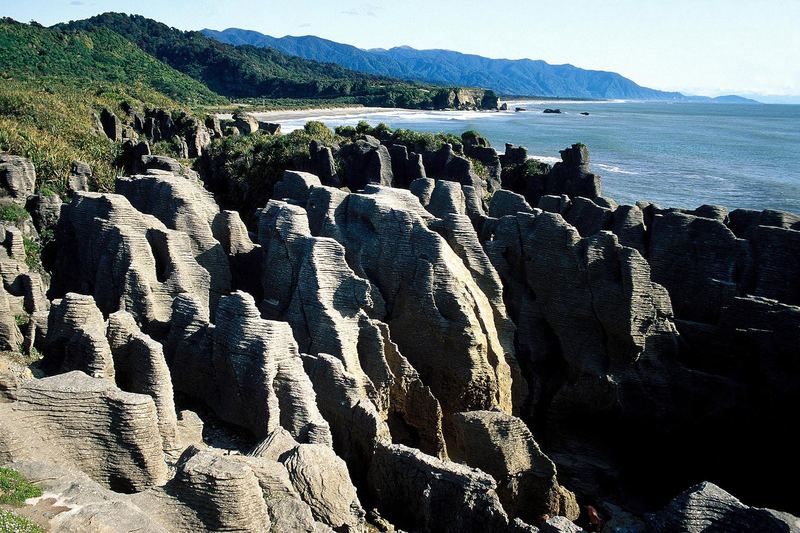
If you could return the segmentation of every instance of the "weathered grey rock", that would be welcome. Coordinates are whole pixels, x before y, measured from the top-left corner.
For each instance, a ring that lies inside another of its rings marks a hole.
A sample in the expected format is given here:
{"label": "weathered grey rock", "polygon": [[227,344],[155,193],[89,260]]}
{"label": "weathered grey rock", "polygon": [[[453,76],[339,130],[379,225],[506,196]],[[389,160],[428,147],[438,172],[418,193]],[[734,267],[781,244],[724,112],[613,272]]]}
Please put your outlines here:
{"label": "weathered grey rock", "polygon": [[254,133],[259,130],[259,124],[256,118],[252,115],[248,113],[235,113],[233,116],[234,125],[242,135],[246,135]]}
{"label": "weathered grey rock", "polygon": [[179,451],[177,426],[178,426],[172,383],[161,345],[141,332],[132,315],[124,311],[119,311],[109,316],[107,331],[108,342],[113,356],[116,383],[122,389],[129,392],[148,395],[153,398],[157,410],[158,424],[164,451],[174,453]]}
{"label": "weathered grey rock", "polygon": [[489,205],[489,217],[499,218],[508,215],[515,215],[517,212],[530,213],[534,212],[523,196],[507,190],[498,190],[493,194],[492,199]]}
{"label": "weathered grey rock", "polygon": [[209,531],[243,531],[264,532],[269,531],[269,516],[258,479],[251,469],[237,459],[221,455],[210,450],[200,450],[191,448],[184,453],[175,478],[165,488],[168,494],[172,493],[181,504],[189,508],[194,516],[185,517],[192,521],[199,521],[203,529]]}
{"label": "weathered grey rock", "polygon": [[618,238],[621,245],[636,249],[641,255],[646,256],[647,252],[646,239],[646,228],[644,220],[644,214],[641,208],[635,205],[622,205],[615,210],[613,216],[613,224],[611,229]]}
{"label": "weathered grey rock", "polygon": [[392,161],[388,149],[374,139],[361,139],[342,147],[339,153],[344,165],[344,174],[347,180],[342,184],[353,190],[361,190],[368,184],[372,183],[391,186],[393,181]]}
{"label": "weathered grey rock", "polygon": [[[51,531],[75,532],[90,531],[101,533],[115,533],[142,530],[155,533],[165,533],[174,531],[174,523],[157,521],[155,515],[159,507],[174,507],[177,502],[168,498],[158,499],[158,506],[137,505],[134,501],[142,493],[135,495],[123,494],[110,490],[78,470],[38,459],[15,461],[8,466],[21,473],[29,480],[41,488],[46,497],[35,506],[42,508],[42,517],[49,520],[48,525]],[[53,504],[48,509],[47,502]]]}
{"label": "weathered grey rock", "polygon": [[788,532],[795,533],[800,531],[800,518],[788,514],[767,509],[748,507],[733,496],[711,482],[702,482],[677,497],[661,511],[647,517],[651,529],[656,532],[684,531],[690,533],[709,533],[722,532],[731,533],[759,531],[768,532]]}
{"label": "weathered grey rock", "polygon": [[89,191],[89,183],[92,176],[92,169],[87,163],[80,161],[73,161],[68,179],[67,185],[69,192],[85,191]]}
{"label": "weathered grey rock", "polygon": [[750,242],[753,250],[753,266],[755,273],[755,278],[752,293],[756,296],[773,299],[791,305],[800,305],[800,280],[797,275],[800,270],[800,230],[765,226],[757,226],[751,232]]}
{"label": "weathered grey rock", "polygon": [[338,177],[335,161],[331,148],[323,145],[314,139],[310,144],[309,150],[311,161],[311,167],[313,174],[317,175],[320,181],[326,185],[334,186],[338,187],[342,184]]}
{"label": "weathered grey rock", "polygon": [[34,225],[40,233],[46,230],[53,230],[60,216],[62,201],[58,195],[53,194],[49,195],[37,194],[28,200],[26,207],[30,214]]}
{"label": "weathered grey rock", "polygon": [[280,135],[281,131],[281,125],[278,123],[272,123],[264,121],[258,121],[258,130],[266,133],[270,135]]}
{"label": "weathered grey rock", "polygon": [[106,339],[106,328],[104,318],[91,296],[67,293],[62,300],[54,300],[48,319],[47,335],[44,345],[44,354],[42,365],[46,372],[52,374],[80,370],[93,377],[105,378],[114,384],[115,374],[115,366],[110,347]]}
{"label": "weathered grey rock", "polygon": [[262,320],[251,295],[238,292],[220,299],[216,324],[212,327],[197,301],[187,295],[176,298],[174,317],[166,351],[173,374],[175,389],[205,402],[223,420],[246,428],[257,437],[264,437],[279,426],[285,427],[298,441],[330,445],[331,439],[328,424],[319,413],[311,384],[303,369],[297,347],[288,323]]}
{"label": "weathered grey rock", "polygon": [[293,486],[287,470],[284,465],[277,461],[260,457],[234,455],[230,457],[242,463],[252,470],[259,482],[269,514],[271,530],[276,531],[306,532],[313,533],[318,529],[310,506],[302,500],[301,496]]}
{"label": "weathered grey rock", "polygon": [[430,203],[432,194],[435,187],[436,181],[430,178],[423,177],[415,180],[410,183],[409,188],[410,192],[418,198],[422,206],[427,207]]}
{"label": "weathered grey rock", "polygon": [[465,532],[508,531],[509,521],[495,493],[496,484],[490,476],[478,470],[454,463],[442,461],[401,445],[378,445],[369,472],[371,496],[382,504],[382,514],[397,526],[406,530],[423,531]]}
{"label": "weathered grey rock", "polygon": [[[308,359],[306,366],[318,393],[326,397],[321,402],[323,413],[332,424],[336,449],[354,469],[363,469],[367,465],[375,440],[387,438],[389,432],[381,423],[389,416],[397,417],[398,427],[413,428],[409,435],[396,435],[401,440],[417,434],[416,444],[433,453],[443,453],[444,444],[441,432],[441,412],[437,403],[389,337],[389,330],[381,322],[368,318],[373,309],[383,307],[372,300],[373,287],[349,268],[342,245],[333,239],[312,237],[306,213],[302,208],[272,200],[260,217],[259,238],[265,255],[262,311],[267,317],[289,321],[302,351],[315,355],[330,354],[339,361],[330,361],[328,356]],[[314,188],[309,204],[321,205],[326,188]]]}
{"label": "weathered grey rock", "polygon": [[286,198],[291,199],[304,206],[308,200],[309,194],[312,188],[322,186],[319,177],[309,173],[286,170],[281,180],[275,184],[273,197],[277,199],[282,199]]}
{"label": "weathered grey rock", "polygon": [[614,213],[612,209],[599,205],[589,198],[580,197],[573,197],[569,206],[563,214],[565,220],[576,228],[581,236],[586,237],[593,235],[603,230],[610,230]]}
{"label": "weathered grey rock", "polygon": [[385,306],[394,310],[387,320],[393,340],[440,402],[445,413],[498,406],[511,412],[511,378],[495,326],[491,304],[472,278],[472,274],[443,238],[426,227],[433,219],[410,192],[371,186],[363,193],[343,196],[324,194],[324,188],[314,188],[308,205],[310,226],[314,235],[331,237],[340,241],[356,275],[369,281],[375,289],[370,291],[374,302],[386,299]]}
{"label": "weathered grey rock", "polygon": [[0,350],[17,351],[23,342],[23,336],[16,322],[14,314],[10,305],[10,296],[4,288],[0,286]]}
{"label": "weathered grey rock", "polygon": [[721,221],[709,219],[672,211],[655,216],[650,231],[649,261],[651,266],[653,280],[668,289],[676,317],[708,323],[715,323],[722,308],[729,299],[737,295],[737,291],[753,262],[747,241],[737,238]]}
{"label": "weathered grey rock", "polygon": [[32,162],[26,158],[5,153],[0,153],[0,200],[6,198],[21,205],[25,204],[27,197],[33,194],[36,183],[36,173]]}
{"label": "weathered grey rock", "polygon": [[429,201],[426,206],[426,209],[438,218],[444,218],[448,215],[452,214],[461,215],[465,215],[465,199],[462,191],[462,187],[459,183],[443,180],[438,180],[436,182]]}
{"label": "weathered grey rock", "polygon": [[349,464],[355,478],[360,479],[365,476],[376,442],[391,444],[392,438],[389,429],[373,403],[369,400],[360,383],[352,374],[346,371],[341,361],[335,357],[324,354],[303,356],[304,366],[314,386],[322,414],[331,425],[334,448],[339,456]]}
{"label": "weathered grey rock", "polygon": [[355,488],[350,481],[346,465],[329,447],[315,444],[301,444],[288,453],[283,462],[293,486],[300,496],[310,507],[315,518],[337,529],[347,527],[355,530],[362,525],[364,520],[364,512],[358,499]]}
{"label": "weathered grey rock", "polygon": [[149,396],[122,392],[106,379],[92,378],[82,372],[73,372],[27,382],[16,393],[17,401],[9,404],[0,404],[0,462],[28,459],[43,460],[82,470],[96,481],[114,490],[124,492],[139,491],[151,486],[163,484],[168,476],[162,450],[155,405]]}
{"label": "weathered grey rock", "polygon": [[555,164],[546,179],[546,194],[566,194],[573,198],[579,196],[591,199],[601,196],[601,181],[599,176],[591,172],[589,152],[586,146],[581,144],[576,144],[560,152],[562,161]]}
{"label": "weathered grey rock", "polygon": [[454,414],[455,429],[454,445],[449,449],[452,459],[489,473],[497,482],[497,493],[509,517],[519,517],[530,522],[538,519],[544,515],[563,515],[572,520],[577,520],[580,510],[573,494],[559,485],[554,464],[541,450],[527,426],[518,418],[497,412],[483,411]]}
{"label": "weathered grey rock", "polygon": [[71,203],[62,207],[62,215],[56,229],[57,252],[51,289],[53,295],[59,297],[70,291],[93,295],[99,309],[107,315],[121,309],[131,313],[146,333],[156,338],[166,335],[172,311],[172,301],[177,294],[190,293],[198,297],[204,308],[208,309],[211,282],[209,273],[195,259],[192,240],[185,233],[168,229],[154,217],[143,214],[133,208],[125,197],[113,194],[75,193]]}
{"label": "weathered grey rock", "polygon": [[569,196],[565,195],[555,196],[557,195],[544,195],[539,200],[537,207],[545,211],[562,214],[562,215],[569,209],[571,202]]}
{"label": "weathered grey rock", "polygon": [[539,533],[582,533],[582,529],[567,518],[562,516],[555,516],[547,520],[539,526]]}
{"label": "weathered grey rock", "polygon": [[231,274],[225,250],[213,235],[212,226],[214,219],[219,214],[219,208],[209,193],[198,185],[179,176],[171,175],[157,175],[155,176],[135,176],[128,178],[117,178],[115,185],[116,192],[125,196],[138,211],[154,216],[170,229],[179,231],[189,237],[195,259],[210,275],[210,287],[209,302],[212,320],[219,297],[229,292],[231,287]]}
{"label": "weathered grey rock", "polygon": [[215,115],[206,115],[204,122],[206,127],[214,138],[221,138],[223,135],[222,129],[219,117]]}
{"label": "weathered grey rock", "polygon": [[482,194],[486,192],[486,186],[485,182],[475,171],[473,167],[472,161],[457,152],[452,145],[446,144],[436,152],[428,152],[423,155],[427,176],[435,179],[439,179],[457,182],[463,185],[472,186]]}
{"label": "weathered grey rock", "polygon": [[196,158],[202,156],[205,151],[211,144],[211,135],[205,125],[196,120],[191,120],[187,126],[188,131],[186,135],[187,152],[188,158]]}
{"label": "weathered grey rock", "polygon": [[118,142],[122,140],[122,123],[118,117],[113,112],[106,108],[101,111],[100,119],[103,129],[107,137],[113,141]]}

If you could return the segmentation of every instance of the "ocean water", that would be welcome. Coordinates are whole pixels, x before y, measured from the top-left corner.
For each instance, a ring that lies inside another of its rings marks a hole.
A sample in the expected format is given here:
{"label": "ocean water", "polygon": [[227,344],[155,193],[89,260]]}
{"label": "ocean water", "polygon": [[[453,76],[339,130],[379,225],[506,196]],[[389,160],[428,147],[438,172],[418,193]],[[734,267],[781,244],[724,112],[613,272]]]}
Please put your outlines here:
{"label": "ocean water", "polygon": [[[321,120],[331,127],[366,120],[372,124],[383,122],[392,127],[434,132],[441,131],[458,134],[471,129],[479,131],[502,153],[505,142],[526,146],[533,157],[552,163],[559,160],[559,150],[580,141],[589,147],[593,171],[602,176],[603,193],[621,203],[649,200],[665,207],[695,208],[703,204],[723,205],[729,208],[778,209],[800,214],[800,105],[739,105],[684,103],[574,102],[526,102],[509,102],[510,112],[440,112],[376,109],[359,109],[294,113],[268,113],[264,118],[282,123],[284,133],[300,127],[309,119]],[[563,114],[542,114],[544,107],[560,108]],[[518,113],[513,111],[516,105],[528,109]]]}

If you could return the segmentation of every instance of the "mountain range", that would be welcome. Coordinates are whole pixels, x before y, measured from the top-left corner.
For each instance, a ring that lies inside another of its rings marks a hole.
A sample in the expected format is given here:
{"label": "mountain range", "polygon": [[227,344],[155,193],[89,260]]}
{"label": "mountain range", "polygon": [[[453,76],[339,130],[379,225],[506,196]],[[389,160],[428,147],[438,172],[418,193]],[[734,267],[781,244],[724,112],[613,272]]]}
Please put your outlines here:
{"label": "mountain range", "polygon": [[[141,16],[109,12],[83,20],[59,24],[47,29],[58,34],[71,35],[77,32],[111,31],[137,46],[146,54],[199,82],[218,95],[234,99],[255,99],[259,101],[282,99],[325,101],[394,107],[441,109],[466,105],[450,94],[470,95],[474,107],[496,107],[496,99],[490,91],[479,90],[465,91],[458,87],[433,86],[355,71],[329,62],[323,63],[285,54],[271,47],[235,46],[220,42],[195,31],[182,31],[157,21]],[[53,53],[61,53],[57,45]]]}
{"label": "mountain range", "polygon": [[677,92],[668,92],[644,87],[621,75],[613,72],[582,69],[569,64],[553,65],[541,60],[522,59],[516,60],[490,58],[447,50],[419,50],[406,46],[395,47],[390,49],[363,49],[313,36],[288,36],[277,38],[254,31],[230,28],[223,31],[204,29],[203,34],[219,41],[238,46],[269,47],[289,55],[322,62],[329,62],[360,72],[381,76],[439,84],[451,84],[489,89],[506,96],[526,96],[601,99],[614,99],[742,103],[755,101],[733,95],[714,98],[690,96]]}

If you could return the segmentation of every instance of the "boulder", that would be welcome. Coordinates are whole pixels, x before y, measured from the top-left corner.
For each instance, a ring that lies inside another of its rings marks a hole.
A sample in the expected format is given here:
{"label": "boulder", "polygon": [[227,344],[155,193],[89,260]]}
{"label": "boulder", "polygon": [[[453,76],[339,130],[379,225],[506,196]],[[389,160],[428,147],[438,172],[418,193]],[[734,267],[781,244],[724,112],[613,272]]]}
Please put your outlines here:
{"label": "boulder", "polygon": [[111,111],[107,108],[103,108],[100,114],[100,122],[107,137],[113,141],[117,142],[122,141],[122,123],[118,117]]}
{"label": "boulder", "polygon": [[33,165],[29,159],[4,153],[0,153],[0,200],[7,199],[20,205],[24,205],[28,197],[33,194],[36,184],[36,173]]}
{"label": "boulder", "polygon": [[37,194],[28,200],[26,207],[30,214],[34,225],[39,233],[49,230],[53,230],[60,216],[62,201],[58,195],[54,194],[45,195],[41,194]]}
{"label": "boulder", "polygon": [[80,191],[89,191],[89,184],[92,177],[92,172],[91,168],[88,164],[81,161],[73,161],[70,172],[67,185],[69,193],[72,193]]}
{"label": "boulder", "polygon": [[242,135],[246,135],[254,133],[259,130],[259,123],[255,117],[248,113],[235,113],[233,116],[234,126]]}
{"label": "boulder", "polygon": [[165,350],[173,375],[175,389],[205,403],[223,420],[249,430],[254,436],[263,438],[278,427],[285,427],[298,442],[320,443],[330,446],[331,440],[328,424],[319,413],[311,383],[304,371],[289,324],[261,319],[252,296],[238,292],[220,299],[216,323],[212,326],[198,301],[186,294],[175,299],[172,326]]}
{"label": "boulder", "polygon": [[519,517],[528,522],[537,520],[544,515],[564,515],[571,520],[577,519],[580,512],[574,495],[559,484],[556,478],[556,468],[552,461],[542,452],[525,423],[518,418],[497,412],[485,411],[464,412],[454,415],[456,431],[454,439],[455,444],[450,448],[450,457],[489,474],[497,481],[497,495],[510,518]]}
{"label": "boulder", "polygon": [[419,451],[400,445],[378,445],[369,472],[369,486],[372,498],[381,503],[382,514],[399,528],[416,531],[473,532],[508,531],[509,521],[495,492],[496,484],[492,477],[476,469],[427,456]]}
{"label": "boulder", "polygon": [[758,531],[769,532],[788,532],[795,533],[800,531],[800,518],[784,513],[767,509],[746,506],[733,496],[711,482],[703,482],[689,489],[670,502],[663,510],[647,517],[648,523],[653,532],[660,532],[684,531],[688,533],[705,533],[720,532],[733,533]]}

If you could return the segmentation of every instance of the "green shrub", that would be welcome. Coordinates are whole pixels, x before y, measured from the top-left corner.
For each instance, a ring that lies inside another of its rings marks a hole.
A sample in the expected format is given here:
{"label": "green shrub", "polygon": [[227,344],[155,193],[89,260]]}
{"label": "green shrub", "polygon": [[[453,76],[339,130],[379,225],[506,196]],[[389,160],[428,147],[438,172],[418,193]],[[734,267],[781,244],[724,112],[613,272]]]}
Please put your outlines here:
{"label": "green shrub", "polygon": [[18,472],[8,468],[0,467],[0,504],[15,505],[22,505],[28,499],[42,496],[42,490],[28,481]]}
{"label": "green shrub", "polygon": [[343,125],[335,128],[336,135],[347,138],[354,138],[357,134],[356,129],[352,126],[347,125]]}
{"label": "green shrub", "polygon": [[4,221],[18,224],[28,219],[30,216],[25,208],[15,203],[9,203],[0,207],[0,219]]}
{"label": "green shrub", "polygon": [[39,271],[42,269],[41,260],[41,255],[42,247],[40,243],[27,237],[23,236],[23,241],[26,257],[26,263],[31,270]]}
{"label": "green shrub", "polygon": [[11,512],[0,509],[0,533],[44,533],[45,530],[28,519]]}

